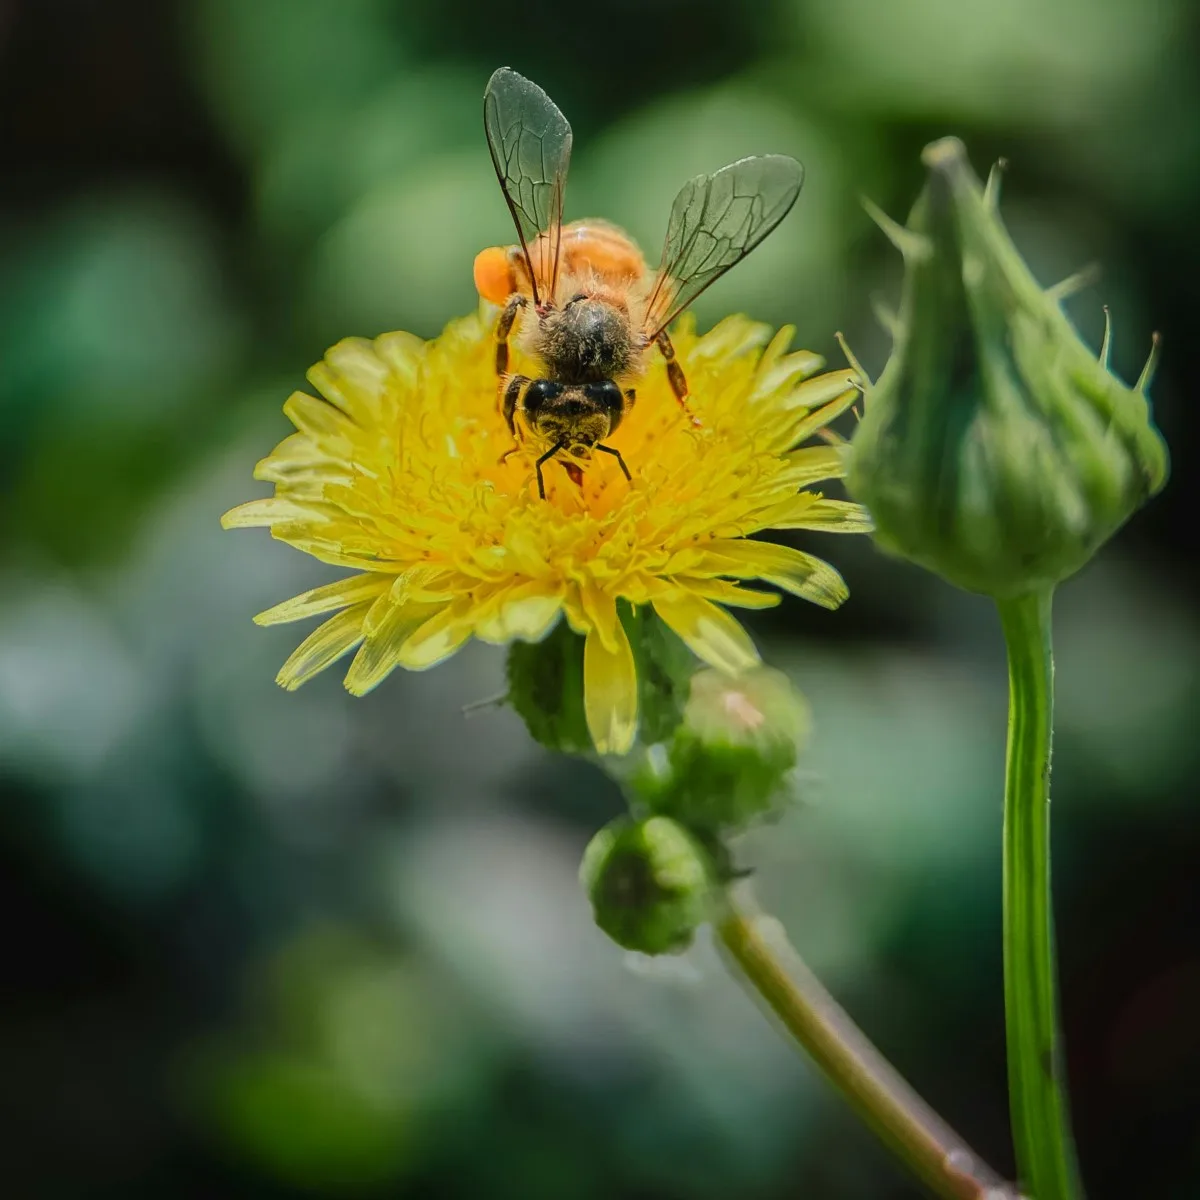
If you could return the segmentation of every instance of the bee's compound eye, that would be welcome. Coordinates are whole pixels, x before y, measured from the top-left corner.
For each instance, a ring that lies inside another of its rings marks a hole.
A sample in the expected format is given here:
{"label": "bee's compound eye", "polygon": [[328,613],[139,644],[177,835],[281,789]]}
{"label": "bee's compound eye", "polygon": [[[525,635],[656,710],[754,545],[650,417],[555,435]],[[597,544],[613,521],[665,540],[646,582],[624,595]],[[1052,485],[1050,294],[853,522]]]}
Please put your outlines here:
{"label": "bee's compound eye", "polygon": [[553,398],[563,391],[562,385],[552,380],[543,378],[533,380],[526,390],[523,401],[523,407],[530,412],[535,411],[545,401]]}
{"label": "bee's compound eye", "polygon": [[624,406],[624,398],[620,389],[613,380],[606,380],[587,385],[586,392],[590,399],[604,408],[611,414],[621,412]]}
{"label": "bee's compound eye", "polygon": [[515,289],[507,251],[501,247],[490,247],[480,252],[476,257],[474,263],[474,283],[481,297],[497,305],[504,305]]}

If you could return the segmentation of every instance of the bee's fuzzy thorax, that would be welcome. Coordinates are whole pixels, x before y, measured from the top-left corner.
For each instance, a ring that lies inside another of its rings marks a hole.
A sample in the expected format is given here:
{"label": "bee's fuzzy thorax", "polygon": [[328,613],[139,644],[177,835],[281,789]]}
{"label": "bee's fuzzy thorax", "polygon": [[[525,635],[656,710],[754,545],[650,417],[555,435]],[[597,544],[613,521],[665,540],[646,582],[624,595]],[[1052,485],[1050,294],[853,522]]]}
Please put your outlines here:
{"label": "bee's fuzzy thorax", "polygon": [[640,356],[641,346],[626,314],[602,299],[589,297],[569,301],[562,308],[554,309],[539,318],[532,339],[532,350],[545,364],[551,376],[565,383],[586,383],[628,375]]}

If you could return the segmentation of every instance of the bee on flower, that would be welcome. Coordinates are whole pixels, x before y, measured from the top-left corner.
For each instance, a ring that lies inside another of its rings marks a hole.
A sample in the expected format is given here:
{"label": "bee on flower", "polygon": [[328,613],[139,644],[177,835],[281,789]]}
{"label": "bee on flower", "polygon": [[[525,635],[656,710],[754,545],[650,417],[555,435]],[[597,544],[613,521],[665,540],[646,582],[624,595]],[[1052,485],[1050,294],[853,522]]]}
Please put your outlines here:
{"label": "bee on flower", "polygon": [[[505,418],[517,443],[526,427],[547,447],[534,463],[540,497],[545,498],[542,464],[563,453],[587,463],[596,449],[614,457],[627,478],[632,478],[620,451],[601,442],[616,429],[637,396],[631,385],[644,369],[644,355],[652,345],[661,350],[673,394],[693,424],[700,425],[687,406],[688,385],[668,333],[668,326],[708,286],[748,255],[788,214],[800,191],[804,170],[794,158],[777,155],[750,157],[689,181],[673,202],[660,268],[651,276],[639,249],[623,231],[605,221],[585,220],[562,226],[563,204],[572,140],[570,124],[542,89],[506,67],[494,73],[485,94],[484,119],[493,164],[518,234],[519,245],[485,250],[475,260],[475,280],[481,296],[503,306],[497,326],[496,366]],[[508,372],[508,337],[519,315],[529,315],[523,338],[545,371],[539,378]],[[581,472],[578,462],[566,462],[569,475],[578,484]]]}
{"label": "bee on flower", "polygon": [[[619,614],[619,602],[650,609],[705,663],[732,675],[759,663],[756,647],[728,608],[777,605],[781,595],[744,585],[755,579],[832,609],[848,595],[838,571],[817,557],[791,547],[749,539],[761,530],[867,531],[870,522],[861,506],[805,489],[846,473],[843,445],[803,445],[849,407],[858,393],[851,369],[821,374],[817,355],[786,350],[793,333],[732,316],[701,336],[688,316],[666,330],[702,290],[747,254],[787,215],[800,188],[800,164],[777,155],[745,160],[687,183],[672,207],[662,265],[652,274],[628,237],[602,221],[561,224],[571,128],[543,91],[505,68],[494,75],[485,96],[485,130],[520,245],[483,251],[474,265],[482,306],[428,343],[404,333],[341,341],[307,375],[320,398],[296,392],[283,408],[297,430],[256,466],[255,477],[274,485],[274,496],[238,506],[222,519],[227,528],[267,526],[275,537],[353,574],[273,607],[255,618],[261,625],[326,616],[283,665],[277,680],[290,690],[355,650],[344,683],[353,694],[365,694],[397,667],[422,671],[451,655],[472,637],[495,644],[541,640],[563,619],[583,640],[584,706],[596,751],[621,755],[631,748],[639,726],[636,657]],[[656,347],[666,369],[646,363]]]}

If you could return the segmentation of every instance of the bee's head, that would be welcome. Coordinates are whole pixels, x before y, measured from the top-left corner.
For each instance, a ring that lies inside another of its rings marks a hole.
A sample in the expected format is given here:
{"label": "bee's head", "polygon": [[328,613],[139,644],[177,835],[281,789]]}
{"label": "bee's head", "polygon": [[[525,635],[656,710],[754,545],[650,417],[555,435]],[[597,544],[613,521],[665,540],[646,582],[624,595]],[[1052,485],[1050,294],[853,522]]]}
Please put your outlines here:
{"label": "bee's head", "polygon": [[581,295],[571,299],[561,308],[551,310],[541,318],[535,348],[546,364],[551,374],[569,383],[581,383],[602,381],[627,373],[634,364],[636,351],[628,315],[608,301]]}
{"label": "bee's head", "polygon": [[611,380],[571,386],[549,379],[538,379],[531,382],[523,398],[522,406],[529,424],[548,443],[562,443],[569,453],[583,460],[590,458],[592,447],[602,440],[617,427],[623,414],[623,394]]}

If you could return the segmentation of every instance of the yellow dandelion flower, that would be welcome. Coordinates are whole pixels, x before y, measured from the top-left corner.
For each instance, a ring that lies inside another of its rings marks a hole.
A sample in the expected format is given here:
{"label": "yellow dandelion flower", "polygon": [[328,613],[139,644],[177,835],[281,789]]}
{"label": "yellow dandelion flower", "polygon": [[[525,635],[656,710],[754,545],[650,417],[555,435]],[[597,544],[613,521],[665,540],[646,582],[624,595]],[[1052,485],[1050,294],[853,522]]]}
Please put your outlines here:
{"label": "yellow dandelion flower", "polygon": [[541,639],[562,616],[584,640],[585,712],[595,744],[601,753],[625,753],[638,727],[635,658],[618,614],[618,600],[649,606],[707,664],[733,674],[760,661],[752,641],[728,607],[772,607],[782,597],[742,585],[755,578],[831,609],[846,599],[847,589],[836,569],[807,552],[747,538],[762,529],[864,532],[870,527],[863,508],[804,488],[845,473],[843,447],[825,444],[796,448],[850,406],[856,394],[851,370],[815,375],[822,361],[810,352],[785,353],[792,333],[733,316],[700,337],[686,318],[672,336],[692,389],[689,403],[702,424],[695,429],[677,405],[660,364],[653,364],[639,386],[636,404],[610,440],[634,474],[628,483],[612,456],[598,454],[579,475],[555,461],[545,465],[546,500],[537,495],[533,463],[541,448],[530,438],[501,462],[514,443],[497,406],[492,309],[452,323],[439,338],[426,342],[406,333],[341,341],[307,375],[323,399],[296,392],[283,408],[297,430],[256,466],[255,477],[274,484],[274,495],[235,507],[222,520],[226,528],[267,526],[275,538],[355,574],[285,601],[254,618],[264,625],[335,613],[305,639],[282,667],[277,682],[292,690],[357,647],[344,684],[356,696],[375,688],[396,666],[423,671],[451,655],[473,636],[490,643]]}

